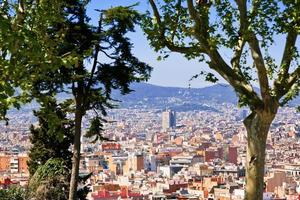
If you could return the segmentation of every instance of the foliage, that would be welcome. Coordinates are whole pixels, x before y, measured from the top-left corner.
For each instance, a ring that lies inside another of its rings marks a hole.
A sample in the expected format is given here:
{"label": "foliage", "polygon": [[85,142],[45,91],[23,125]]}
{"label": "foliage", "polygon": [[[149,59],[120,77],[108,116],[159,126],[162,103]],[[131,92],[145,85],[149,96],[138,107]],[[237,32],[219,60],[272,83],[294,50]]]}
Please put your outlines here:
{"label": "foliage", "polygon": [[12,106],[19,108],[21,103],[27,102],[31,99],[28,95],[28,91],[32,85],[32,81],[39,75],[43,74],[43,72],[50,71],[62,63],[62,58],[56,56],[57,46],[57,42],[63,38],[63,31],[58,32],[54,35],[46,34],[49,32],[48,28],[54,24],[61,22],[64,16],[61,7],[64,1],[52,0],[54,1],[30,1],[26,0],[18,1],[6,1],[0,1],[0,60],[0,119],[6,119],[6,111]]}
{"label": "foliage", "polygon": [[[21,0],[19,1],[1,1],[2,5],[0,12],[0,22],[1,26],[0,39],[1,67],[1,73],[0,92],[0,109],[3,117],[11,104],[19,105],[19,98],[27,101],[35,97],[42,105],[42,110],[35,113],[39,117],[40,127],[36,128],[32,127],[31,130],[37,139],[32,138],[33,143],[38,146],[37,151],[32,149],[32,173],[34,172],[39,161],[43,164],[49,156],[61,156],[52,148],[41,142],[41,136],[52,140],[49,144],[56,145],[60,143],[65,148],[64,138],[68,138],[65,134],[69,132],[65,126],[70,127],[65,117],[67,112],[71,112],[70,118],[74,117],[74,156],[71,183],[71,194],[76,192],[78,172],[76,165],[79,165],[81,126],[82,117],[89,111],[93,111],[96,118],[92,121],[102,123],[90,123],[94,126],[89,130],[89,136],[101,138],[101,124],[105,122],[102,117],[106,115],[106,109],[114,107],[111,96],[112,90],[119,89],[123,95],[131,92],[129,83],[144,81],[148,79],[150,75],[151,67],[137,59],[131,52],[132,44],[126,34],[133,31],[141,16],[131,7],[120,7],[112,8],[101,13],[98,26],[90,25],[86,12],[86,8],[89,1],[84,0],[68,1],[37,1]],[[55,101],[46,97],[54,97],[59,92],[72,93],[71,97],[64,103],[63,110],[59,110]],[[19,87],[23,93],[21,97],[9,98],[15,96],[14,87]],[[107,58],[98,60],[99,54]]]}
{"label": "foliage", "polygon": [[39,111],[35,111],[34,114],[38,119],[38,126],[31,125],[30,130],[31,132],[30,136],[30,140],[32,145],[29,152],[29,157],[28,166],[30,174],[33,175],[39,166],[43,165],[51,158],[57,158],[64,159],[66,163],[66,167],[70,169],[71,167],[71,160],[72,152],[69,150],[73,142],[74,132],[74,125],[73,121],[67,118],[68,108],[68,104],[64,103],[60,103],[58,104],[54,98],[48,97],[41,103],[41,107]]}
{"label": "foliage", "polygon": [[26,200],[26,192],[24,188],[18,187],[12,186],[14,187],[12,187],[8,189],[0,189],[0,199],[3,200]]}
{"label": "foliage", "polygon": [[67,199],[68,195],[69,181],[68,179],[69,175],[69,170],[66,166],[65,161],[61,158],[51,158],[43,165],[39,166],[32,178],[30,179],[29,186],[29,198],[33,198],[37,200],[53,200],[51,199],[63,200]]}

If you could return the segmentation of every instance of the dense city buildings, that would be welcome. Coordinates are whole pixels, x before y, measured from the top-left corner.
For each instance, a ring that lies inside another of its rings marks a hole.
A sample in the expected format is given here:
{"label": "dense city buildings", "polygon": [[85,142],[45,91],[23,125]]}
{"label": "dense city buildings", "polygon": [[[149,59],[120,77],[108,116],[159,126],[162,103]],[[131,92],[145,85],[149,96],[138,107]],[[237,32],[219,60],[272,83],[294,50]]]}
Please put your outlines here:
{"label": "dense city buildings", "polygon": [[[245,111],[237,108],[231,104],[212,104],[217,111],[194,110],[177,112],[170,110],[144,108],[117,109],[109,111],[109,123],[105,124],[104,135],[112,141],[91,143],[86,137],[82,138],[82,148],[80,166],[80,174],[93,173],[87,184],[92,188],[87,198],[93,200],[116,199],[163,199],[240,200],[244,198],[246,151],[246,132],[241,119],[241,115],[245,115]],[[265,174],[265,186],[264,199],[281,199],[290,200],[299,199],[300,189],[300,130],[299,122],[300,115],[295,108],[286,107],[281,109],[270,130],[268,138]],[[28,172],[26,162],[28,158],[26,154],[30,146],[28,139],[28,127],[30,123],[35,121],[30,113],[19,115],[13,113],[9,116],[16,122],[8,125],[1,125],[0,141],[1,145],[0,164],[0,187],[5,188],[15,184],[26,185],[28,180]],[[87,118],[83,123],[85,128],[88,124]]]}

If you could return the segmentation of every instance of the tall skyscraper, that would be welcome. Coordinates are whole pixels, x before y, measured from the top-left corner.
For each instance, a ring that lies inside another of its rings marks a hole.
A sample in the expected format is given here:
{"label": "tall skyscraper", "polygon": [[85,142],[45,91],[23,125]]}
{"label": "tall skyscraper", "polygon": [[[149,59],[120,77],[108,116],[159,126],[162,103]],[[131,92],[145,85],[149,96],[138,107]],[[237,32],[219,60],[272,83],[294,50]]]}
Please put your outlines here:
{"label": "tall skyscraper", "polygon": [[171,128],[176,128],[176,112],[171,110],[167,110],[162,113],[162,129],[164,130],[173,129]]}

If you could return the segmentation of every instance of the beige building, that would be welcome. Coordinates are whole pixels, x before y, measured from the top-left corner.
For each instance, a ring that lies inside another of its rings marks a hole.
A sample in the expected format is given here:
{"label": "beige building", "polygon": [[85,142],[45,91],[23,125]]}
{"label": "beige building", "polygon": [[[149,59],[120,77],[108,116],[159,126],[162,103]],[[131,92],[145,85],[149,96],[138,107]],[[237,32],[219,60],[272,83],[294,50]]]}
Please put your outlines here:
{"label": "beige building", "polygon": [[144,169],[144,155],[140,154],[134,154],[136,153],[125,156],[109,156],[108,160],[108,164],[109,170],[113,172],[117,175],[123,175],[128,174],[132,171],[137,172],[135,171],[140,171]]}

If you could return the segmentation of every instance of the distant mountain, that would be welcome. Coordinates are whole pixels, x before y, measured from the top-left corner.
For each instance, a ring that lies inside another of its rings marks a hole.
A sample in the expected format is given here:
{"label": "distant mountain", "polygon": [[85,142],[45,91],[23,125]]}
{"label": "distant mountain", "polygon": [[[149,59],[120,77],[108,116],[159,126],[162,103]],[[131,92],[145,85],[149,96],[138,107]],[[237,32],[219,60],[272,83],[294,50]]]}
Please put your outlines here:
{"label": "distant mountain", "polygon": [[217,84],[212,86],[201,88],[191,88],[171,87],[167,87],[154,85],[146,83],[136,83],[131,85],[131,89],[135,91],[129,94],[124,96],[120,95],[116,90],[114,93],[114,97],[121,98],[125,100],[130,99],[154,98],[158,97],[162,98],[166,97],[189,98],[195,98],[200,100],[216,101],[220,103],[226,102],[231,103],[237,103],[237,97],[233,89],[229,85],[221,84]]}
{"label": "distant mountain", "polygon": [[[144,83],[136,83],[131,85],[131,89],[135,91],[123,97],[119,95],[115,96],[128,99],[154,98],[158,97],[162,98],[167,97],[190,98],[198,98],[211,101],[211,100],[215,101],[224,102],[236,103],[237,97],[235,93],[232,88],[228,85],[222,84],[217,84],[212,86],[201,88],[190,88],[170,87],[158,86],[150,84]],[[115,91],[115,95],[118,93]]]}
{"label": "distant mountain", "polygon": [[[121,95],[117,90],[113,91],[112,95],[114,99],[122,101],[118,103],[120,108],[145,108],[164,109],[168,108],[173,109],[180,112],[181,111],[203,110],[207,111],[218,112],[213,106],[213,104],[221,104],[226,103],[237,104],[238,100],[237,96],[231,86],[224,84],[216,84],[212,86],[201,88],[190,88],[170,87],[166,87],[154,85],[146,83],[136,83],[131,85],[131,89],[135,90],[129,94],[125,95]],[[30,110],[38,108],[38,104],[34,103],[34,102],[23,107],[22,106],[22,110]],[[290,103],[291,107],[292,106],[300,105],[300,96]],[[71,98],[69,94],[59,94],[57,99],[62,100],[67,98]]]}
{"label": "distant mountain", "polygon": [[172,108],[179,111],[196,110],[207,110],[216,111],[215,109],[209,106],[213,103],[230,103],[237,104],[237,97],[235,93],[232,88],[228,85],[218,84],[211,86],[203,88],[191,88],[169,87],[158,86],[150,84],[144,83],[138,83],[131,85],[133,92],[127,95],[123,96],[116,91],[112,94],[114,98],[123,101],[120,103],[121,107],[135,107],[139,108],[142,107],[146,108],[149,107],[154,108],[163,109],[167,107]]}
{"label": "distant mountain", "polygon": [[[123,96],[116,91],[112,94],[114,98],[123,101],[120,103],[121,107],[148,107],[162,109],[169,108],[173,108],[178,111],[195,110],[209,110],[216,111],[213,107],[209,107],[214,103],[220,104],[225,103],[237,104],[238,100],[237,96],[235,92],[230,85],[222,84],[216,84],[212,86],[201,88],[190,88],[170,87],[166,87],[154,85],[146,83],[135,83],[130,88],[135,91],[127,95]],[[300,105],[300,96],[290,103],[291,107],[292,106]],[[258,92],[259,88],[254,88]]]}

